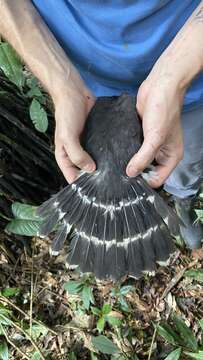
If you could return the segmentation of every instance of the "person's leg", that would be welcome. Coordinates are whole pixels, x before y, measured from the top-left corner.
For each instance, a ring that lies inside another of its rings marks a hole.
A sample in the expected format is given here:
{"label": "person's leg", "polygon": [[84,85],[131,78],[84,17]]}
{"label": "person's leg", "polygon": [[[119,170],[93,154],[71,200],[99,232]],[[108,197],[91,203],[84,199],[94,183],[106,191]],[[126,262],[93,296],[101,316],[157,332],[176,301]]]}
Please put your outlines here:
{"label": "person's leg", "polygon": [[201,108],[182,114],[182,120],[184,140],[184,158],[174,170],[167,180],[164,186],[165,190],[174,196],[177,211],[182,219],[185,226],[181,226],[181,233],[188,247],[192,249],[201,247],[201,242],[203,239],[203,227],[201,224],[193,225],[195,218],[193,207],[194,200],[197,193],[203,180],[203,106]]}

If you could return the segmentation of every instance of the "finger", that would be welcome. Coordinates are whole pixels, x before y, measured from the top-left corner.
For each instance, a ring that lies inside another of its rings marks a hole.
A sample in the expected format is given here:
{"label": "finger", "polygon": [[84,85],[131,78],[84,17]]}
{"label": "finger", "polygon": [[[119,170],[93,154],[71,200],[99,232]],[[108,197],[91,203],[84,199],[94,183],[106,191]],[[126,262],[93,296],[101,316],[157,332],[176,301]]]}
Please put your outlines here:
{"label": "finger", "polygon": [[154,159],[161,145],[161,139],[159,135],[155,132],[151,132],[151,134],[145,137],[144,141],[141,147],[137,153],[132,157],[127,166],[126,172],[128,176],[132,177],[136,176],[140,173],[148,166],[149,166]]}
{"label": "finger", "polygon": [[72,163],[79,168],[83,170],[88,172],[92,172],[96,169],[96,165],[92,158],[90,156],[82,147],[80,143],[78,138],[77,138],[71,137],[73,138],[69,138],[67,143],[64,143],[64,147]]}
{"label": "finger", "polygon": [[77,178],[79,171],[72,163],[69,158],[65,150],[62,145],[56,145],[55,153],[55,157],[59,167],[61,170],[68,183],[71,183]]}
{"label": "finger", "polygon": [[166,180],[175,168],[183,156],[183,150],[181,147],[177,150],[176,148],[176,153],[174,154],[170,154],[170,156],[162,161],[163,157],[164,159],[164,154],[157,157],[156,159],[159,164],[155,168],[152,173],[152,176],[149,176],[148,180],[147,180],[150,186],[154,188],[157,188],[161,186]]}
{"label": "finger", "polygon": [[147,181],[152,188],[158,188],[163,185],[163,184],[168,177],[176,166],[177,164],[176,162],[172,163],[171,161],[171,163],[164,165],[157,165],[153,171],[150,177],[150,173],[148,178]]}

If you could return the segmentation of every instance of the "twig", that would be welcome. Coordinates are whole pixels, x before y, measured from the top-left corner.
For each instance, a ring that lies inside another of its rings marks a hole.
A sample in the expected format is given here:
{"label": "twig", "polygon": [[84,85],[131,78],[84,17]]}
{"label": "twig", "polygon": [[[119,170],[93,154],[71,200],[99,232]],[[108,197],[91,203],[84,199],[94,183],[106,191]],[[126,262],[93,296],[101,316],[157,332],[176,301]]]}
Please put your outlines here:
{"label": "twig", "polygon": [[13,270],[12,268],[12,273],[10,274],[8,280],[7,278],[7,282],[8,284],[11,278],[12,277],[13,277],[16,270],[16,268],[19,262],[20,258],[19,256],[16,261]]}
{"label": "twig", "polygon": [[149,351],[148,360],[152,359],[151,358],[152,353],[153,349],[153,347],[155,340],[157,329],[157,325],[154,330],[154,333],[153,334],[151,343]]}
{"label": "twig", "polygon": [[177,274],[174,276],[164,291],[161,297],[160,298],[162,301],[172,289],[180,280],[183,276],[185,272],[188,268],[190,268],[197,263],[197,260],[194,260],[193,262],[189,264],[184,268]]}
{"label": "twig", "polygon": [[6,331],[0,323],[0,327],[1,331],[5,337],[8,343],[17,351],[24,357],[22,358],[25,358],[29,360],[31,359],[19,348],[11,341]]}
{"label": "twig", "polygon": [[30,323],[29,321],[30,325],[30,335],[32,338],[32,325],[33,321],[32,320],[33,304],[33,284],[34,280],[33,271],[33,247],[32,250],[31,265],[31,278],[30,293]]}
{"label": "twig", "polygon": [[[8,299],[2,295],[0,295],[0,300],[2,300],[4,302],[8,303],[8,304],[19,312],[23,315],[25,316],[25,318],[29,319],[29,315],[26,313],[16,305],[14,304]],[[43,326],[49,330],[53,335],[57,336],[58,334],[58,333],[51,329],[47,326],[41,322],[37,320],[33,319],[32,320],[33,322],[41,326]]]}
{"label": "twig", "polygon": [[[42,360],[46,360],[43,354],[38,346],[32,337],[25,331],[13,321],[10,318],[9,320],[10,324],[11,324],[17,329],[24,334],[25,337],[29,339],[29,340],[33,346],[37,351],[38,352],[39,352],[42,359]],[[1,313],[1,317],[6,320],[8,319],[7,317],[2,314]]]}

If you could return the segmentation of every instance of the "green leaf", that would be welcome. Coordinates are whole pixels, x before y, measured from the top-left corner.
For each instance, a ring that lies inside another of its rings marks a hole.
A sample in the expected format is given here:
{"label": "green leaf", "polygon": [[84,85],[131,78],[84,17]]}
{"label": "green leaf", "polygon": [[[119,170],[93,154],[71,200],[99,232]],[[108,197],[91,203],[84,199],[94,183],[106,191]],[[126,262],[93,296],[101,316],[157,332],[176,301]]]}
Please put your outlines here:
{"label": "green leaf", "polygon": [[41,105],[39,101],[35,99],[33,99],[30,106],[30,117],[35,127],[38,131],[43,133],[46,132],[46,131],[48,127],[48,121],[47,114],[43,107]]}
{"label": "green leaf", "polygon": [[181,354],[181,350],[182,350],[181,348],[177,348],[177,349],[171,352],[165,359],[166,360],[178,360],[180,358]]}
{"label": "green leaf", "polygon": [[95,307],[91,307],[91,310],[94,315],[100,316],[102,312],[101,311],[101,310]]}
{"label": "green leaf", "polygon": [[31,360],[41,360],[41,356],[39,352],[37,351],[38,352],[34,352],[31,357]]}
{"label": "green leaf", "polygon": [[43,97],[43,95],[39,87],[38,86],[31,88],[26,94],[27,96],[32,98],[35,97]]}
{"label": "green leaf", "polygon": [[72,353],[68,354],[68,358],[66,359],[71,360],[77,360],[77,358],[75,354],[73,353],[75,352],[70,352]]}
{"label": "green leaf", "polygon": [[12,323],[11,322],[9,318],[9,317],[12,313],[11,311],[6,308],[2,306],[0,306],[0,324],[8,326]]}
{"label": "green leaf", "polygon": [[128,304],[124,298],[125,297],[121,296],[119,298],[119,302],[121,306],[121,309],[126,312],[130,312],[130,308]]}
{"label": "green leaf", "polygon": [[101,317],[97,322],[97,330],[101,333],[104,329],[105,324],[105,320],[104,317]]}
{"label": "green leaf", "polygon": [[92,343],[94,347],[102,353],[105,354],[111,354],[111,355],[119,352],[119,350],[117,346],[110,340],[106,337],[102,335],[100,335],[95,337],[93,336],[91,337]]}
{"label": "green leaf", "polygon": [[182,340],[186,347],[190,349],[195,352],[196,352],[198,348],[198,344],[196,339],[192,331],[185,323],[181,318],[175,315],[173,317],[173,323],[174,323],[176,328],[179,333]]}
{"label": "green leaf", "polygon": [[7,344],[5,340],[3,340],[2,342],[1,340],[0,347],[0,358],[3,360],[9,360],[9,355],[8,348]]}
{"label": "green leaf", "polygon": [[203,319],[201,319],[200,321],[199,319],[199,324],[202,330],[203,330]]}
{"label": "green leaf", "polygon": [[203,269],[193,269],[186,271],[184,274],[184,276],[192,278],[197,281],[202,283],[203,281]]}
{"label": "green leaf", "polygon": [[[48,329],[44,326],[40,324],[36,324],[32,325],[32,337],[35,341],[36,340],[42,335],[42,336],[46,336],[48,332]],[[30,333],[30,329],[27,329],[26,332]]]}
{"label": "green leaf", "polygon": [[100,359],[96,356],[97,355],[92,352],[91,353],[91,360],[98,360]]}
{"label": "green leaf", "polygon": [[42,218],[36,215],[36,211],[38,207],[27,204],[25,204],[18,202],[14,202],[12,205],[12,210],[14,217],[18,219],[29,220],[40,221],[41,219]]}
{"label": "green leaf", "polygon": [[196,215],[197,215],[197,219],[202,220],[203,220],[203,209],[195,209]]}
{"label": "green leaf", "polygon": [[198,353],[184,352],[184,353],[194,359],[199,360],[203,360],[203,351],[199,350]]}
{"label": "green leaf", "polygon": [[112,316],[107,315],[105,318],[108,322],[110,324],[113,326],[120,326],[121,324],[121,320],[119,318]]}
{"label": "green leaf", "polygon": [[39,86],[39,82],[37,78],[33,76],[32,76],[26,79],[26,85],[31,89]]}
{"label": "green leaf", "polygon": [[8,297],[12,297],[17,295],[18,293],[19,295],[20,289],[18,288],[7,288],[3,289],[1,293],[2,293],[3,296]]}
{"label": "green leaf", "polygon": [[17,235],[34,236],[39,236],[40,234],[40,224],[42,224],[38,221],[26,220],[17,219],[15,219],[6,225],[6,226],[5,230],[10,233],[19,234]]}
{"label": "green leaf", "polygon": [[102,311],[103,314],[108,314],[112,309],[111,305],[109,304],[103,304]]}
{"label": "green leaf", "polygon": [[92,288],[89,286],[84,286],[82,290],[81,296],[84,304],[85,308],[88,310],[90,306],[90,303],[94,303],[94,299],[92,291]]}
{"label": "green leaf", "polygon": [[71,281],[66,282],[64,285],[64,289],[70,294],[77,294],[81,291],[83,287],[83,283],[79,281],[69,280]]}
{"label": "green leaf", "polygon": [[120,288],[120,293],[123,295],[127,295],[127,293],[134,287],[130,285],[126,285],[128,286],[124,286]]}
{"label": "green leaf", "polygon": [[6,318],[3,314],[3,317],[0,313],[0,323],[1,325],[10,326],[11,325],[11,321],[7,316]]}
{"label": "green leaf", "polygon": [[177,335],[170,326],[171,325],[165,324],[163,325],[157,325],[157,333],[162,337],[169,343],[175,346],[177,341],[178,343],[180,339],[178,337],[178,342],[177,339]]}
{"label": "green leaf", "polygon": [[8,78],[20,88],[23,86],[25,78],[22,69],[23,71],[23,66],[19,57],[14,50],[8,43],[3,42],[1,43],[0,44],[0,67]]}

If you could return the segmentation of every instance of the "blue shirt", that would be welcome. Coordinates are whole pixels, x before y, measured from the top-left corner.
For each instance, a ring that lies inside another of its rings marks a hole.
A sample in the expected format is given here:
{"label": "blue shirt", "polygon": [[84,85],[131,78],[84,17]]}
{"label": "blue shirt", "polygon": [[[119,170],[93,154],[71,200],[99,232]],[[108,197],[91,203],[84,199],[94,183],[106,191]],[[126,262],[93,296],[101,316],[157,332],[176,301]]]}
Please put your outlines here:
{"label": "blue shirt", "polygon": [[[136,94],[140,85],[146,78],[156,61],[164,50],[170,43],[196,7],[200,4],[201,0],[33,0],[34,4],[74,65],[76,66],[85,82],[96,96],[111,96],[126,92]],[[187,92],[184,101],[184,111],[203,105],[203,73],[200,73],[194,80]]]}

